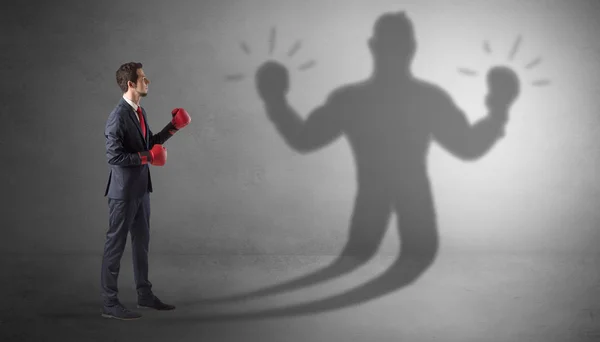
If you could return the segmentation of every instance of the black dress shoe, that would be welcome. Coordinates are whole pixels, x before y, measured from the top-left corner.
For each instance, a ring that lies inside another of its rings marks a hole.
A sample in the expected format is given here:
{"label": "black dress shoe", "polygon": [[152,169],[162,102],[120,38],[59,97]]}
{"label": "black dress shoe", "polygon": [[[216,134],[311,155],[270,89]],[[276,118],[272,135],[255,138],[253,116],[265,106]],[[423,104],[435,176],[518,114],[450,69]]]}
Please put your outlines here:
{"label": "black dress shoe", "polygon": [[141,318],[143,316],[139,313],[135,312],[128,309],[120,303],[116,303],[116,304],[109,306],[104,305],[102,311],[102,317],[106,318],[110,318],[122,320],[133,320]]}
{"label": "black dress shoe", "polygon": [[168,304],[162,302],[158,297],[154,296],[150,298],[145,298],[143,299],[139,298],[137,308],[146,309],[167,310],[174,310],[175,306]]}

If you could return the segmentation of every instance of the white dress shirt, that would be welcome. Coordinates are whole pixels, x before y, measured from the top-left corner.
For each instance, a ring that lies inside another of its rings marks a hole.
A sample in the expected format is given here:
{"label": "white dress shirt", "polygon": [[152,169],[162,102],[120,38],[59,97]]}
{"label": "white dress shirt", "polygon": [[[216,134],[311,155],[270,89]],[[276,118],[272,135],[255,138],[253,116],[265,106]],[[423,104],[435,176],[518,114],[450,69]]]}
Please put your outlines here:
{"label": "white dress shirt", "polygon": [[[134,110],[136,113],[137,114],[137,111],[138,105],[133,102],[129,99],[123,95],[123,99],[130,105],[131,105]],[[138,120],[139,123],[140,119],[138,115],[136,115],[136,117]]]}

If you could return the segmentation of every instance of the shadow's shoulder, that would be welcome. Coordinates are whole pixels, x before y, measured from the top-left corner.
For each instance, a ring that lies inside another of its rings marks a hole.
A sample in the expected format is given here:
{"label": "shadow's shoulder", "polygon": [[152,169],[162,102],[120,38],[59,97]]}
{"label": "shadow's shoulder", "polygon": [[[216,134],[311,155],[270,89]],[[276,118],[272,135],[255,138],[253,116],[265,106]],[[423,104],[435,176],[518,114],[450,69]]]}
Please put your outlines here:
{"label": "shadow's shoulder", "polygon": [[359,81],[338,86],[331,91],[327,97],[331,100],[348,100],[355,99],[369,90],[370,80],[365,80],[363,81]]}
{"label": "shadow's shoulder", "polygon": [[414,96],[424,100],[425,105],[433,112],[446,111],[450,108],[457,108],[456,104],[450,92],[445,89],[441,86],[430,81],[421,79],[415,79],[416,89]]}
{"label": "shadow's shoulder", "polygon": [[444,98],[448,99],[452,97],[451,96],[448,91],[443,88],[439,85],[432,82],[428,80],[416,78],[414,80],[417,87],[418,91],[424,93],[430,97],[439,98]]}

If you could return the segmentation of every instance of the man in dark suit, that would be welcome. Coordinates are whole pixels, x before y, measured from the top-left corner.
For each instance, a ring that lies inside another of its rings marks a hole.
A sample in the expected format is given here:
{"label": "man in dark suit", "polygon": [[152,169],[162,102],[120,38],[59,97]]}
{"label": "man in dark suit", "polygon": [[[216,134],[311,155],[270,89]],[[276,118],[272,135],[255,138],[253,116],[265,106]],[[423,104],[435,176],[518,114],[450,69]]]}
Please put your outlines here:
{"label": "man in dark suit", "polygon": [[192,122],[189,115],[184,108],[175,108],[172,112],[172,120],[157,134],[153,134],[147,122],[146,112],[140,105],[140,99],[147,95],[150,82],[143,71],[141,63],[130,62],[122,65],[116,72],[116,80],[124,95],[108,117],[105,129],[106,145],[106,155],[110,169],[109,177],[105,193],[108,198],[109,216],[109,224],[105,242],[101,273],[101,281],[103,304],[102,316],[107,318],[128,319],[140,318],[141,314],[129,310],[119,301],[117,281],[120,267],[120,262],[126,245],[128,233],[131,234],[134,274],[137,292],[137,308],[151,308],[159,310],[174,310],[175,306],[163,303],[152,291],[152,285],[148,278],[149,223],[150,213],[149,194],[152,188],[149,165],[163,166],[167,159],[167,149],[162,145],[179,130]]}

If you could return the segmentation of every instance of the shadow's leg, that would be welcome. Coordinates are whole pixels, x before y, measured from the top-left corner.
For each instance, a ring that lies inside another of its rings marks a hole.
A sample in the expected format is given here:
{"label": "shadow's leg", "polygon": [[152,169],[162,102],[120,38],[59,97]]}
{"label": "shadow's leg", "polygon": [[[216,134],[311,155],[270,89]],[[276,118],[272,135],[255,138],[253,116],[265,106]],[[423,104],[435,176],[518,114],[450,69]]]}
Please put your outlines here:
{"label": "shadow's leg", "polygon": [[419,264],[425,269],[435,260],[439,246],[439,240],[437,228],[437,217],[431,192],[428,185],[408,197],[404,197],[396,202],[396,210],[398,214],[398,227],[400,239],[400,254],[399,259],[408,259]]}

